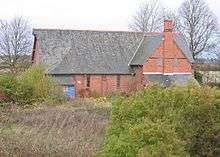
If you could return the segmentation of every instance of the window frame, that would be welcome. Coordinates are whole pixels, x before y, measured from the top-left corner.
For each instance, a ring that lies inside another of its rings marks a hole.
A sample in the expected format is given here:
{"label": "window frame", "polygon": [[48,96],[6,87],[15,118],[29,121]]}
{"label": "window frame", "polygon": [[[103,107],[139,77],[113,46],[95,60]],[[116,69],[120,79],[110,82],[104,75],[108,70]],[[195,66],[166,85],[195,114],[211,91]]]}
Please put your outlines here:
{"label": "window frame", "polygon": [[91,79],[90,75],[86,75],[86,88],[90,88],[91,84]]}
{"label": "window frame", "polygon": [[117,75],[116,81],[116,85],[118,89],[120,88],[121,80],[121,76],[119,75]]}

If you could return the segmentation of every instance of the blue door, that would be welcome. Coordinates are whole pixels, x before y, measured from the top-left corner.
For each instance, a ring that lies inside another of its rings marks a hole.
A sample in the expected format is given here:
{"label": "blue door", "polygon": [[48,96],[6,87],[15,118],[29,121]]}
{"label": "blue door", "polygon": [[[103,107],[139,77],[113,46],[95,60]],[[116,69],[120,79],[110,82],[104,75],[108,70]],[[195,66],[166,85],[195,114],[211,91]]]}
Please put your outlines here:
{"label": "blue door", "polygon": [[73,85],[68,85],[66,90],[66,94],[65,92],[66,96],[71,97],[75,97],[75,86]]}

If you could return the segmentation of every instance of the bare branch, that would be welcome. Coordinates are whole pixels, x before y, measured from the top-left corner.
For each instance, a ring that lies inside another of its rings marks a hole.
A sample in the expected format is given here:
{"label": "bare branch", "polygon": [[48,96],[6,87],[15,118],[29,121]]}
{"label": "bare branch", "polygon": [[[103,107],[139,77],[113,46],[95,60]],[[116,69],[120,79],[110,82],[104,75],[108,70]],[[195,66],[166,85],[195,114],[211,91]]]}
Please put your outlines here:
{"label": "bare branch", "polygon": [[174,31],[179,31],[180,29],[180,24],[178,14],[177,16],[174,12],[167,10],[164,8],[162,6],[159,2],[158,0],[151,0],[142,4],[136,14],[134,15],[132,20],[129,26],[130,26],[130,28],[136,31],[146,32],[150,32],[163,31],[163,23],[165,19],[172,19],[174,24],[173,29],[174,27]]}
{"label": "bare branch", "polygon": [[1,64],[3,64],[9,68],[12,73],[13,71],[13,73],[17,71],[18,64],[22,65],[22,62],[26,61],[31,52],[32,41],[31,28],[28,22],[21,17],[15,17],[15,18],[8,22],[9,21],[0,21],[0,54]]}
{"label": "bare branch", "polygon": [[213,47],[214,43],[213,38],[214,37],[217,30],[217,19],[207,5],[204,0],[185,0],[179,9],[179,13],[181,24],[181,32],[184,34],[188,41],[190,46],[190,50],[192,51],[194,59],[200,54],[204,51],[209,51],[209,48]]}
{"label": "bare branch", "polygon": [[136,30],[134,31],[148,32],[152,32],[160,30],[162,25],[163,18],[162,13],[163,9],[157,0],[151,0],[147,2],[142,4],[136,14],[133,18],[133,19],[130,25],[129,25],[131,29]]}

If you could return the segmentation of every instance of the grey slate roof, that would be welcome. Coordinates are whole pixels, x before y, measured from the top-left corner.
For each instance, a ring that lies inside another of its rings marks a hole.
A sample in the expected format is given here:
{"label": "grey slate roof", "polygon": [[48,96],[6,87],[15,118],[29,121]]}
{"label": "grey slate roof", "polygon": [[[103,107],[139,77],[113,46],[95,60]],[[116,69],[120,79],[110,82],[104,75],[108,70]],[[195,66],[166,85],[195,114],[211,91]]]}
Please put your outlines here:
{"label": "grey slate roof", "polygon": [[89,74],[93,73],[100,74],[112,74],[117,73],[124,74],[131,73],[131,70],[128,64],[139,44],[142,38],[142,33],[128,32],[91,31],[71,30],[34,30],[34,35],[35,33],[38,41],[41,54],[42,52],[41,61],[42,63],[47,65],[49,74],[79,74],[84,73]]}
{"label": "grey slate roof", "polygon": [[[65,30],[35,29],[33,33],[34,33],[37,38],[39,46],[39,50],[42,55],[39,57],[41,58],[40,62],[46,65],[48,74],[130,74],[132,70],[130,65],[142,65],[155,49],[159,46],[162,41],[163,37],[160,33],[142,36],[144,35],[139,32],[111,31],[98,31],[76,30]],[[187,46],[182,37],[175,35],[174,40],[183,51],[186,56],[191,60],[191,54],[188,50]]]}
{"label": "grey slate roof", "polygon": [[173,37],[173,38],[177,45],[182,51],[188,59],[190,63],[194,63],[194,59],[193,58],[192,53],[189,49],[187,42],[183,35],[179,34],[175,34]]}
{"label": "grey slate roof", "polygon": [[162,42],[163,37],[162,35],[158,35],[148,36],[148,35],[144,37],[141,42],[133,57],[130,62],[129,65],[143,65],[148,57],[150,57],[150,56],[154,51]]}

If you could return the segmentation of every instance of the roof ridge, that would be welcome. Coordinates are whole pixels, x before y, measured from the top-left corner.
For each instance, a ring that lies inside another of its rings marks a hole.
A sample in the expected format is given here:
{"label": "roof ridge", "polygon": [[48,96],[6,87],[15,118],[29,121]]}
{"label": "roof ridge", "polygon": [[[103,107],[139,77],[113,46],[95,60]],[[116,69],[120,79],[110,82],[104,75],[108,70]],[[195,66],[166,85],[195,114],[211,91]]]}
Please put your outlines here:
{"label": "roof ridge", "polygon": [[[145,36],[144,39],[146,41],[142,41],[142,42],[135,53],[135,54],[130,62],[130,65],[143,65],[146,59],[148,59],[148,57],[155,51],[155,47],[156,48],[163,42],[162,38],[164,37],[160,36],[153,36],[153,38],[148,38],[148,36]],[[138,61],[134,61],[137,60],[137,56],[139,60],[140,58],[143,60],[136,62]],[[141,47],[141,45],[143,45],[142,50],[139,51],[139,50]],[[152,43],[152,41],[153,41],[155,42]],[[151,43],[150,45],[149,42],[151,42]],[[141,53],[141,57],[140,55]]]}
{"label": "roof ridge", "polygon": [[99,32],[121,32],[136,33],[141,33],[141,31],[124,30],[106,30],[102,29],[104,30],[99,29],[101,30],[97,29],[66,29],[52,28],[33,28],[33,31],[84,31]]}
{"label": "roof ridge", "polygon": [[67,29],[51,28],[33,28],[33,31],[81,31],[96,32],[118,32],[133,33],[142,33],[145,35],[143,36],[152,35],[159,35],[163,33],[164,32],[146,32],[144,33],[140,31],[124,30],[106,30],[102,29],[104,30],[100,29]]}
{"label": "roof ridge", "polygon": [[[61,28],[62,29],[56,28],[33,28],[33,31],[81,31],[96,32],[118,32],[133,33],[142,33],[141,31],[124,30],[113,30],[97,29],[67,29],[63,28],[65,29]],[[143,33],[144,35],[144,36],[151,35],[160,35],[164,33],[162,32],[147,32]],[[182,33],[178,32],[173,32],[174,35],[182,35]]]}

